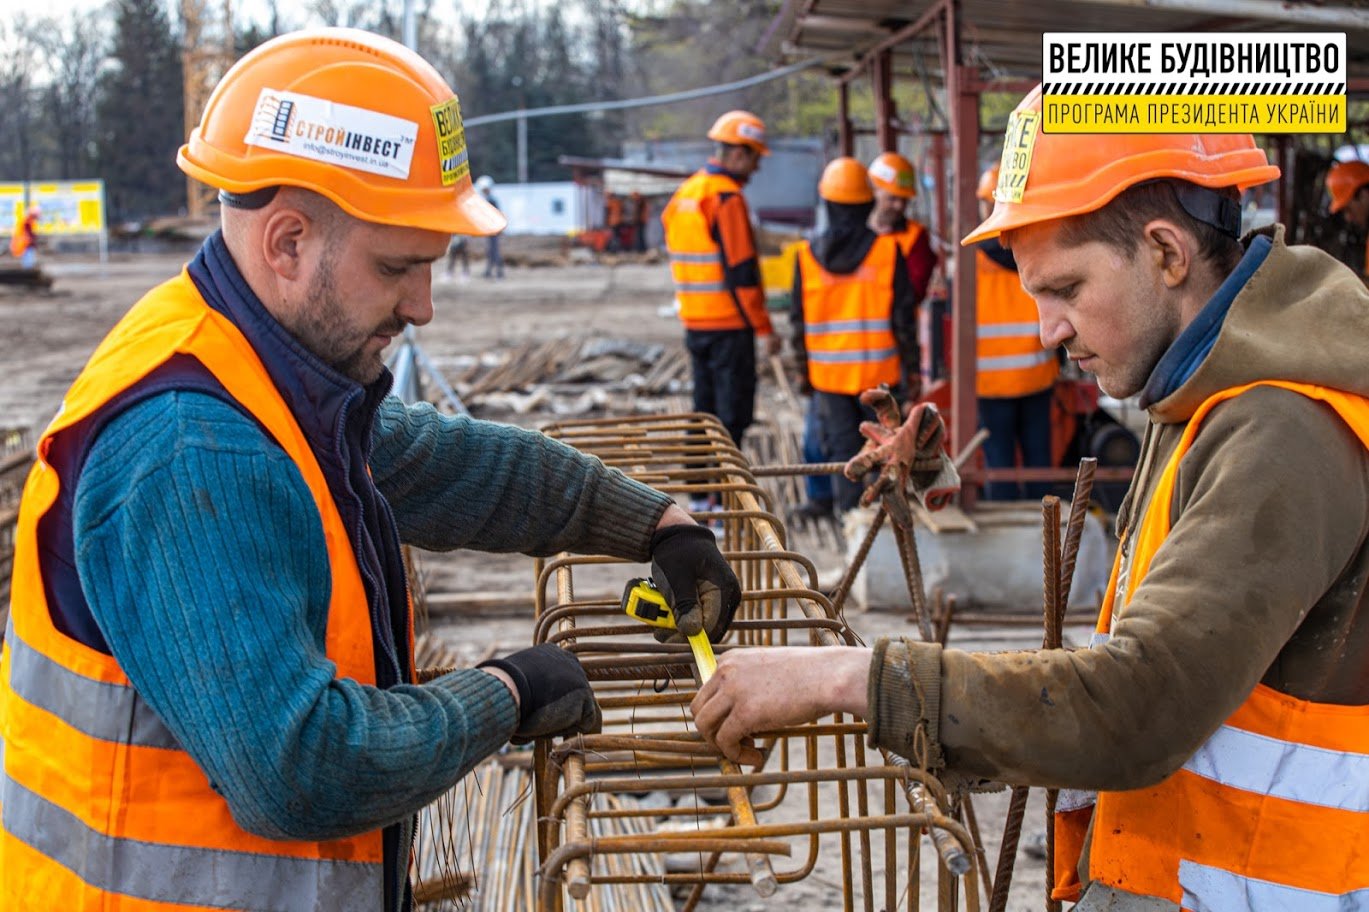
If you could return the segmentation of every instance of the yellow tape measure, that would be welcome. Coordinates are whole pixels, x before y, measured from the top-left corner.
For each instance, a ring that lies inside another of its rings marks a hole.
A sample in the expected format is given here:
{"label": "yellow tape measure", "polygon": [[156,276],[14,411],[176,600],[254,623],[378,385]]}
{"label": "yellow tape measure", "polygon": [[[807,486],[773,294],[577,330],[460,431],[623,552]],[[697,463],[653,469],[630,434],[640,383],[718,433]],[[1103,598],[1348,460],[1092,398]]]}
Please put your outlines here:
{"label": "yellow tape measure", "polygon": [[[674,615],[663,594],[658,590],[650,579],[636,578],[628,582],[623,595],[622,607],[628,615],[650,626],[673,630],[677,629]],[[701,684],[707,682],[716,671],[716,659],[706,632],[702,631],[697,634],[687,637],[699,672]]]}

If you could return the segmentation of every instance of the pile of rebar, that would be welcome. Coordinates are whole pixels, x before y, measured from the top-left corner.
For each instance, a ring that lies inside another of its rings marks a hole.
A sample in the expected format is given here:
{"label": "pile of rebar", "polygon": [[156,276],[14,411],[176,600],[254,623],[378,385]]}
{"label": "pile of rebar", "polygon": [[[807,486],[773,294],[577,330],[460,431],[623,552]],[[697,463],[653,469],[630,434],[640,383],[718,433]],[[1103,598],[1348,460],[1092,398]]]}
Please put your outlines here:
{"label": "pile of rebar", "polygon": [[[561,910],[567,897],[586,902],[605,886],[659,882],[688,888],[681,911],[694,910],[708,884],[750,884],[763,897],[814,872],[822,847],[834,844],[839,852],[844,909],[917,909],[921,832],[930,833],[944,881],[942,908],[955,907],[957,877],[973,869],[974,851],[968,832],[955,820],[941,784],[928,772],[866,750],[864,722],[838,716],[758,735],[765,764],[745,771],[724,759],[695,733],[687,708],[698,687],[688,646],[657,643],[646,627],[623,615],[617,599],[576,598],[575,575],[594,565],[623,563],[612,558],[563,555],[539,563],[534,641],[555,643],[578,654],[595,686],[606,719],[602,733],[537,744],[534,762],[541,880],[537,909]],[[693,414],[559,423],[546,432],[665,492],[683,498],[713,497],[720,508],[694,517],[717,528],[721,548],[741,579],[745,595],[730,637],[716,649],[813,645],[835,648],[860,642],[819,589],[811,562],[785,546],[785,528],[723,427],[711,416]],[[651,874],[635,872],[619,858],[695,856],[693,869]],[[598,836],[593,825],[602,820],[632,820],[640,829],[629,836]],[[645,792],[667,796],[649,807],[623,806],[621,797]],[[970,889],[967,907],[977,909],[978,893]],[[623,581],[635,573],[624,564]]]}
{"label": "pile of rebar", "polygon": [[3,630],[8,611],[10,584],[13,567],[13,553],[16,527],[21,493],[34,459],[33,438],[29,431],[21,429],[0,430],[0,631]]}

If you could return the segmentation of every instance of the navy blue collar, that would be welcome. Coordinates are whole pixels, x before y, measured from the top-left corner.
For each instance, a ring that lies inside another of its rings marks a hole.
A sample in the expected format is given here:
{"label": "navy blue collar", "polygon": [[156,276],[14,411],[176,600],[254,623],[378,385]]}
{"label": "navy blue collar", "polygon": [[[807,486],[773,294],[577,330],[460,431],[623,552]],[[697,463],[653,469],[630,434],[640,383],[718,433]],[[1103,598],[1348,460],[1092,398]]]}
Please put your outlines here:
{"label": "navy blue collar", "polygon": [[725,176],[732,180],[740,186],[744,183],[743,179],[726,169],[714,158],[710,158],[703,169],[709,174]]}
{"label": "navy blue collar", "polygon": [[335,370],[304,346],[272,316],[247,283],[231,257],[219,230],[208,237],[187,270],[208,305],[230,320],[240,330],[259,357],[320,459],[326,458],[320,449],[332,453],[345,448],[344,439],[349,439],[369,457],[372,427],[377,408],[391,388],[393,377],[386,369],[378,379],[365,387]]}
{"label": "navy blue collar", "polygon": [[1251,241],[1243,257],[1194,319],[1182,332],[1157,363],[1140,395],[1139,404],[1143,409],[1168,397],[1190,378],[1214,346],[1230,307],[1249,279],[1262,264],[1272,247],[1270,238],[1257,234]]}

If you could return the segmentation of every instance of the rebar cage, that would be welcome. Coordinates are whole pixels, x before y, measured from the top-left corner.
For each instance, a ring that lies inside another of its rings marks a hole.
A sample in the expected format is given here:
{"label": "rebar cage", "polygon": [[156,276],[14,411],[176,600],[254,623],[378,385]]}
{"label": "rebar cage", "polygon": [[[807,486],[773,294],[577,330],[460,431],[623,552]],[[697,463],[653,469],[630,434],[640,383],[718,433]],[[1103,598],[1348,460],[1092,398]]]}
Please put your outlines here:
{"label": "rebar cage", "polygon": [[[689,886],[683,912],[696,908],[708,884],[750,884],[762,897],[811,874],[829,845],[839,851],[844,910],[919,908],[921,833],[929,834],[936,849],[941,880],[939,906],[951,910],[957,902],[956,878],[975,866],[973,846],[937,778],[897,757],[866,748],[864,721],[838,716],[756,735],[764,763],[743,771],[701,740],[688,713],[698,682],[688,645],[656,642],[649,628],[623,615],[617,595],[576,596],[576,578],[603,578],[596,565],[622,565],[618,586],[635,574],[628,563],[611,557],[563,555],[537,562],[535,642],[557,643],[580,657],[605,713],[602,733],[537,743],[533,759],[540,872],[539,908],[547,912],[563,909],[566,895],[602,909],[595,886],[650,883]],[[737,574],[745,594],[729,635],[715,650],[856,645],[861,641],[818,588],[816,570],[809,559],[785,547],[786,532],[772,504],[721,424],[710,415],[686,414],[562,422],[544,429],[546,433],[665,493],[686,500],[712,499],[712,507],[692,515],[715,529],[722,550]],[[596,821],[631,821],[630,831],[596,836]],[[623,856],[656,856],[650,863],[624,864]],[[977,890],[966,891],[969,909],[978,908]]]}

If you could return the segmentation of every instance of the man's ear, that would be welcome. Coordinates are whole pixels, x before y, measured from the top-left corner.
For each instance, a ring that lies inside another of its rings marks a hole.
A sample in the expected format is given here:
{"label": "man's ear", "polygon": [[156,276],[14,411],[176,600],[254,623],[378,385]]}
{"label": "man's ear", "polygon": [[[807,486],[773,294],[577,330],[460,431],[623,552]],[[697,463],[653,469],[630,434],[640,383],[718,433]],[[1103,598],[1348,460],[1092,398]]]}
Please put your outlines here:
{"label": "man's ear", "polygon": [[1195,239],[1172,222],[1165,219],[1156,219],[1144,225],[1144,250],[1159,271],[1163,282],[1169,288],[1177,288],[1187,280],[1193,268],[1197,252]]}
{"label": "man's ear", "polygon": [[298,209],[284,205],[268,215],[262,230],[261,239],[263,260],[280,278],[291,281],[300,279],[304,271],[301,246],[317,228],[311,219]]}

